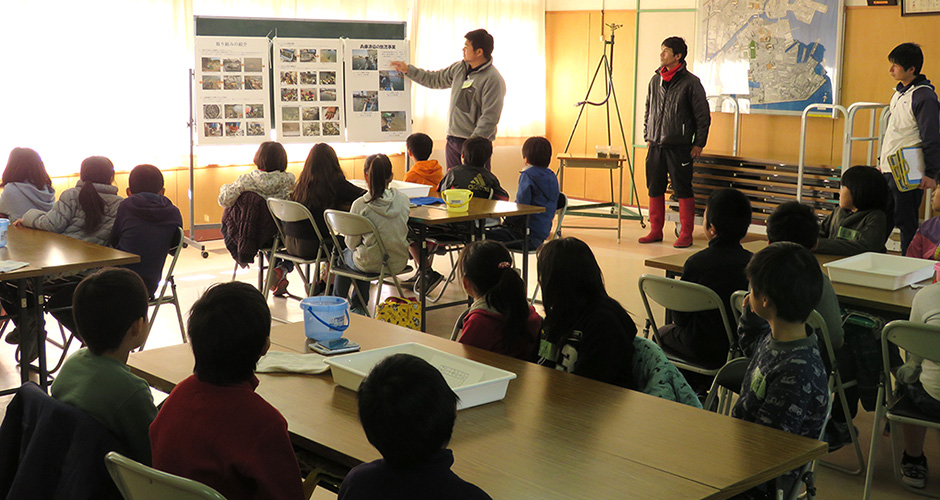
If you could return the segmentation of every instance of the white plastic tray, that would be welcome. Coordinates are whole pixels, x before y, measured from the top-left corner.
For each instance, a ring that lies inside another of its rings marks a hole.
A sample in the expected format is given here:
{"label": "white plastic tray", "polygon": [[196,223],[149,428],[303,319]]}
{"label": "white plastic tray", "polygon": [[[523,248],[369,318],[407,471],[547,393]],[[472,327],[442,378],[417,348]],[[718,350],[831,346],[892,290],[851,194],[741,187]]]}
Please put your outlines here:
{"label": "white plastic tray", "polygon": [[934,272],[934,261],[902,256],[869,252],[824,264],[832,281],[889,290],[896,290],[931,277]]}
{"label": "white plastic tray", "polygon": [[[429,195],[431,186],[422,184],[406,182],[397,180],[391,180],[390,187],[394,188],[406,195],[408,198],[425,197]],[[351,179],[349,182],[363,189],[368,190],[368,186],[364,179]]]}
{"label": "white plastic tray", "polygon": [[448,384],[459,397],[458,410],[504,399],[510,380],[516,378],[516,374],[451,354],[416,343],[408,343],[398,345],[327,358],[325,362],[330,365],[334,380],[338,385],[356,391],[363,380],[377,363],[388,356],[399,353],[409,354],[422,358],[441,371]]}

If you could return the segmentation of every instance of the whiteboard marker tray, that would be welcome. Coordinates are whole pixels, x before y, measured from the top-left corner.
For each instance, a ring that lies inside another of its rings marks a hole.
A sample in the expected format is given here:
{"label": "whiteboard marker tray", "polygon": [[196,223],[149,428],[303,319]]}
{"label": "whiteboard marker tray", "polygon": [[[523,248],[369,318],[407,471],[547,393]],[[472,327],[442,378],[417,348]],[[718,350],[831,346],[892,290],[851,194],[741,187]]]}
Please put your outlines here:
{"label": "whiteboard marker tray", "polygon": [[845,258],[824,264],[832,281],[889,290],[896,290],[909,285],[929,278],[933,275],[935,261],[871,252],[867,252],[854,256]]}
{"label": "whiteboard marker tray", "polygon": [[391,355],[401,353],[409,354],[422,358],[441,371],[448,384],[459,397],[458,409],[463,409],[504,399],[510,380],[517,378],[514,373],[470,360],[416,343],[407,343],[387,347],[327,358],[325,362],[329,365],[335,382],[340,386],[356,391],[362,381],[378,362]]}

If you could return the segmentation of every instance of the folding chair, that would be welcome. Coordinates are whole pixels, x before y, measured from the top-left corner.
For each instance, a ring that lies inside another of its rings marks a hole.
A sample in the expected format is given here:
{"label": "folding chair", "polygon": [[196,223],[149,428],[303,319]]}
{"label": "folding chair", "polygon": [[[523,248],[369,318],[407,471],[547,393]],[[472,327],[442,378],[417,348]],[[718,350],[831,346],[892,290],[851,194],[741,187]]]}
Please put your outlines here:
{"label": "folding chair", "polygon": [[225,209],[222,218],[222,234],[227,249],[235,261],[232,278],[234,281],[240,265],[251,264],[257,256],[259,265],[258,272],[258,284],[259,290],[265,286],[265,259],[268,259],[268,268],[272,265],[272,257],[273,250],[266,247],[274,238],[277,233],[277,228],[274,223],[264,197],[251,191],[244,191],[236,200],[234,205]]}
{"label": "folding chair", "polygon": [[[335,276],[343,276],[362,281],[377,281],[379,286],[377,287],[375,305],[372,313],[373,317],[380,301],[382,285],[387,277],[391,277],[400,296],[405,296],[397,275],[411,270],[408,266],[401,270],[393,271],[388,264],[389,256],[382,238],[371,221],[365,216],[329,209],[323,213],[334,245],[330,261],[329,280],[331,284]],[[361,272],[349,269],[343,261],[339,236],[365,236],[369,234],[373,235],[383,256],[382,266],[378,273]],[[369,299],[362,296],[357,287],[353,287],[359,300],[368,307]]]}
{"label": "folding chair", "polygon": [[[553,230],[549,235],[549,239],[561,238],[562,223],[568,207],[568,197],[563,193],[559,192],[555,214],[555,224]],[[536,303],[540,287],[538,280],[536,278],[536,286],[529,302],[530,306]],[[521,249],[510,249],[511,252],[523,254]],[[530,248],[528,252],[533,253],[537,252],[537,248]],[[523,258],[528,258],[528,255],[523,255]]]}
{"label": "folding chair", "polygon": [[[315,285],[320,276],[321,264],[327,262],[327,251],[325,247],[324,240],[311,213],[303,204],[292,201],[271,198],[267,200],[267,205],[277,229],[273,247],[273,258],[275,262],[279,259],[294,262],[297,266],[297,271],[304,283],[306,296],[312,296]],[[310,258],[290,253],[285,246],[288,237],[300,239],[311,239],[311,235],[318,241],[316,257]],[[272,283],[274,266],[269,265],[263,293],[266,299]],[[315,275],[310,275],[310,264],[315,264]]]}
{"label": "folding chair", "polygon": [[[881,338],[883,369],[879,382],[872,436],[864,489],[863,498],[867,500],[871,497],[871,486],[874,470],[874,463],[881,431],[882,418],[901,424],[908,424],[936,429],[940,429],[940,419],[925,414],[919,411],[909,398],[898,398],[891,385],[892,374],[889,353],[889,341],[908,353],[930,360],[940,360],[940,327],[911,321],[897,320],[888,323],[883,330]],[[918,494],[940,499],[940,494],[914,488],[903,483],[899,467],[899,433],[893,425],[890,437],[892,446],[892,466],[895,478],[906,489]]]}
{"label": "folding chair", "polygon": [[170,499],[179,500],[226,500],[223,496],[214,489],[199,482],[160,471],[139,463],[116,452],[110,452],[105,457],[105,464],[110,475],[124,499],[129,500]]}
{"label": "folding chair", "polygon": [[[667,309],[682,312],[698,312],[718,310],[720,315],[729,344],[727,362],[739,354],[736,340],[724,304],[715,292],[704,285],[645,274],[639,278],[639,289],[647,315],[647,321],[644,336],[649,338],[650,328],[654,335],[654,342],[658,337],[658,329],[650,305],[650,299]],[[660,344],[670,361],[679,368],[713,377],[717,374],[720,368],[710,368],[685,359],[677,353]]]}
{"label": "folding chair", "polygon": [[741,316],[743,315],[744,307],[744,299],[749,292],[745,290],[738,290],[731,295],[730,300],[730,304],[734,321],[733,326],[738,324]]}
{"label": "folding chair", "polygon": [[750,362],[750,358],[744,357],[738,357],[727,362],[724,366],[720,368],[713,381],[703,406],[704,409],[726,415],[730,415],[732,394],[739,394],[741,389],[746,370]]}
{"label": "folding chair", "polygon": [[[147,305],[154,308],[148,326],[148,330],[152,331],[159,309],[162,304],[172,304],[175,308],[183,344],[187,342],[184,321],[175,282],[174,271],[183,247],[184,230],[180,226],[179,231],[179,238],[176,242],[175,247],[170,247],[173,251],[173,255],[158,293]],[[144,350],[145,342],[138,350],[140,351]],[[169,293],[166,291],[169,286]]]}

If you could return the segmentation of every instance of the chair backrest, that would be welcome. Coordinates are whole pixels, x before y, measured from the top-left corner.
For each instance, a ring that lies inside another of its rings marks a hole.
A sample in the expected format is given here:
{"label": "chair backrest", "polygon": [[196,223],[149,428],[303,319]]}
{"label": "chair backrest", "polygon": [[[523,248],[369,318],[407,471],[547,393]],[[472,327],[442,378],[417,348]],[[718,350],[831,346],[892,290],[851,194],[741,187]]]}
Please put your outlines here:
{"label": "chair backrest", "polygon": [[893,343],[908,353],[933,361],[940,361],[940,326],[902,320],[896,320],[887,324],[882,331],[882,360],[887,376],[886,380],[890,380],[890,364],[888,342]]}
{"label": "chair backrest", "polygon": [[[740,394],[745,373],[750,362],[750,358],[740,357],[728,361],[718,372],[713,380],[707,396],[703,406],[707,411],[718,411],[717,399],[719,390],[723,388],[736,394]],[[730,404],[725,407],[730,411]]]}
{"label": "chair backrest", "polygon": [[561,237],[562,222],[568,209],[568,197],[563,193],[559,192],[555,217],[555,226],[552,233],[551,232],[552,237]]}
{"label": "chair backrest", "polygon": [[383,262],[387,262],[389,256],[380,235],[371,220],[361,215],[330,209],[324,211],[324,217],[334,243],[334,247],[337,251],[343,247],[340,243],[339,236],[364,236],[370,234],[374,235],[376,241],[383,256]]}
{"label": "chair backrest", "polygon": [[160,293],[154,296],[156,301],[163,297],[170,282],[183,247],[183,240],[185,236],[183,228],[179,226],[178,231],[178,240],[177,238],[175,247],[171,247],[172,252],[173,250],[171,262],[164,275],[162,287],[160,287]]}
{"label": "chair backrest", "polygon": [[733,293],[730,298],[730,304],[733,316],[735,326],[739,321],[744,309],[744,299],[749,292],[745,290],[738,290]]}
{"label": "chair backrest", "polygon": [[269,198],[267,201],[268,207],[281,235],[282,241],[284,235],[283,222],[294,222],[309,221],[319,240],[322,240],[322,236],[313,216],[307,207],[300,203],[293,201],[274,198]]}
{"label": "chair backrest", "polygon": [[105,461],[108,471],[125,500],[141,500],[162,499],[185,500],[226,500],[223,496],[212,488],[201,483],[160,471],[139,463],[115,452],[106,454]]}
{"label": "chair backrest", "polygon": [[659,333],[649,303],[649,299],[668,309],[681,312],[698,312],[718,309],[721,317],[730,346],[736,345],[727,312],[723,302],[714,291],[704,285],[668,278],[645,274],[639,278],[638,283],[642,300],[649,320],[654,333]]}
{"label": "chair backrest", "polygon": [[807,319],[806,324],[818,333],[818,341],[823,343],[820,347],[825,347],[825,354],[828,358],[827,365],[831,367],[837,366],[836,363],[835,354],[829,334],[827,324],[821,314],[815,310],[813,310]]}

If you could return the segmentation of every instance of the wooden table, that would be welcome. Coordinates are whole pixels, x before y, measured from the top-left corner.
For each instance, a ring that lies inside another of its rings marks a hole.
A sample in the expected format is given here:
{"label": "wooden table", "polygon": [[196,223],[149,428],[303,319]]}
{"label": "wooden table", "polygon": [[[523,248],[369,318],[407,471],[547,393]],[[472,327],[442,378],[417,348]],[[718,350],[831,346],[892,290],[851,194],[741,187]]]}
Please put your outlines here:
{"label": "wooden table", "polygon": [[[622,230],[621,223],[623,216],[623,166],[625,162],[629,164],[629,158],[625,152],[615,158],[607,156],[603,157],[563,153],[556,155],[559,162],[558,173],[560,191],[564,192],[564,171],[571,168],[608,170],[610,174],[610,203],[604,202],[574,205],[570,205],[567,211],[568,214],[579,215],[578,211],[596,208],[611,207],[612,213],[615,209],[617,222],[616,227],[580,226],[563,226],[568,228],[616,230],[618,243],[620,242]],[[615,199],[614,188],[614,171],[617,171],[618,185],[618,193]],[[628,218],[643,220],[637,204],[637,215],[629,213]],[[632,182],[632,166],[631,168],[631,189],[635,190],[635,186]]]}
{"label": "wooden table", "polygon": [[[909,316],[913,299],[918,290],[908,286],[894,291],[836,282],[832,282],[833,287],[841,303],[861,307],[905,317]],[[646,259],[644,263],[647,267],[665,270],[667,277],[677,277],[681,275],[685,262],[695,251],[686,251],[678,253]],[[767,246],[768,242],[763,239],[742,244],[745,248],[755,253]],[[814,254],[821,265],[844,258],[844,256]],[[922,285],[929,284],[932,280],[928,279],[917,284]]]}
{"label": "wooden table", "polygon": [[[460,411],[451,443],[456,458],[453,471],[498,499],[596,499],[622,498],[667,499],[724,499],[826,454],[824,443],[536,365],[353,314],[347,336],[366,349],[415,342],[517,373],[504,400]],[[284,414],[295,442],[319,455],[350,467],[380,457],[367,441],[357,418],[355,393],[334,384],[330,374],[314,376],[261,374],[258,392]],[[161,390],[168,391],[192,372],[192,355],[188,344],[130,354],[130,370]],[[302,352],[305,344],[302,323],[272,328],[272,349]]]}
{"label": "wooden table", "polygon": [[[417,228],[418,232],[419,252],[419,279],[421,280],[419,298],[421,305],[421,329],[425,330],[427,306],[426,301],[427,292],[426,287],[427,236],[429,227],[439,225],[463,222],[477,223],[477,237],[482,236],[483,226],[483,220],[490,218],[499,218],[513,216],[525,216],[526,236],[523,240],[522,278],[527,284],[528,268],[528,251],[529,215],[545,212],[545,207],[519,204],[513,202],[476,198],[470,200],[467,212],[449,212],[445,205],[426,205],[412,208],[410,212],[409,223]],[[434,305],[430,309],[444,308],[465,303],[461,301]]]}
{"label": "wooden table", "polygon": [[[45,353],[45,345],[42,285],[46,277],[62,273],[72,273],[105,266],[116,266],[139,262],[139,256],[55,233],[22,227],[10,226],[7,235],[7,246],[0,249],[0,260],[8,260],[29,262],[29,266],[10,272],[0,274],[0,281],[19,281],[20,307],[20,315],[28,314],[26,294],[27,285],[31,284],[40,307],[32,308],[38,314],[41,336],[37,341],[39,350],[38,367],[41,388],[46,389],[48,381]],[[29,363],[21,362],[21,378],[23,382],[29,380]],[[17,389],[0,392],[0,394],[9,394]]]}

